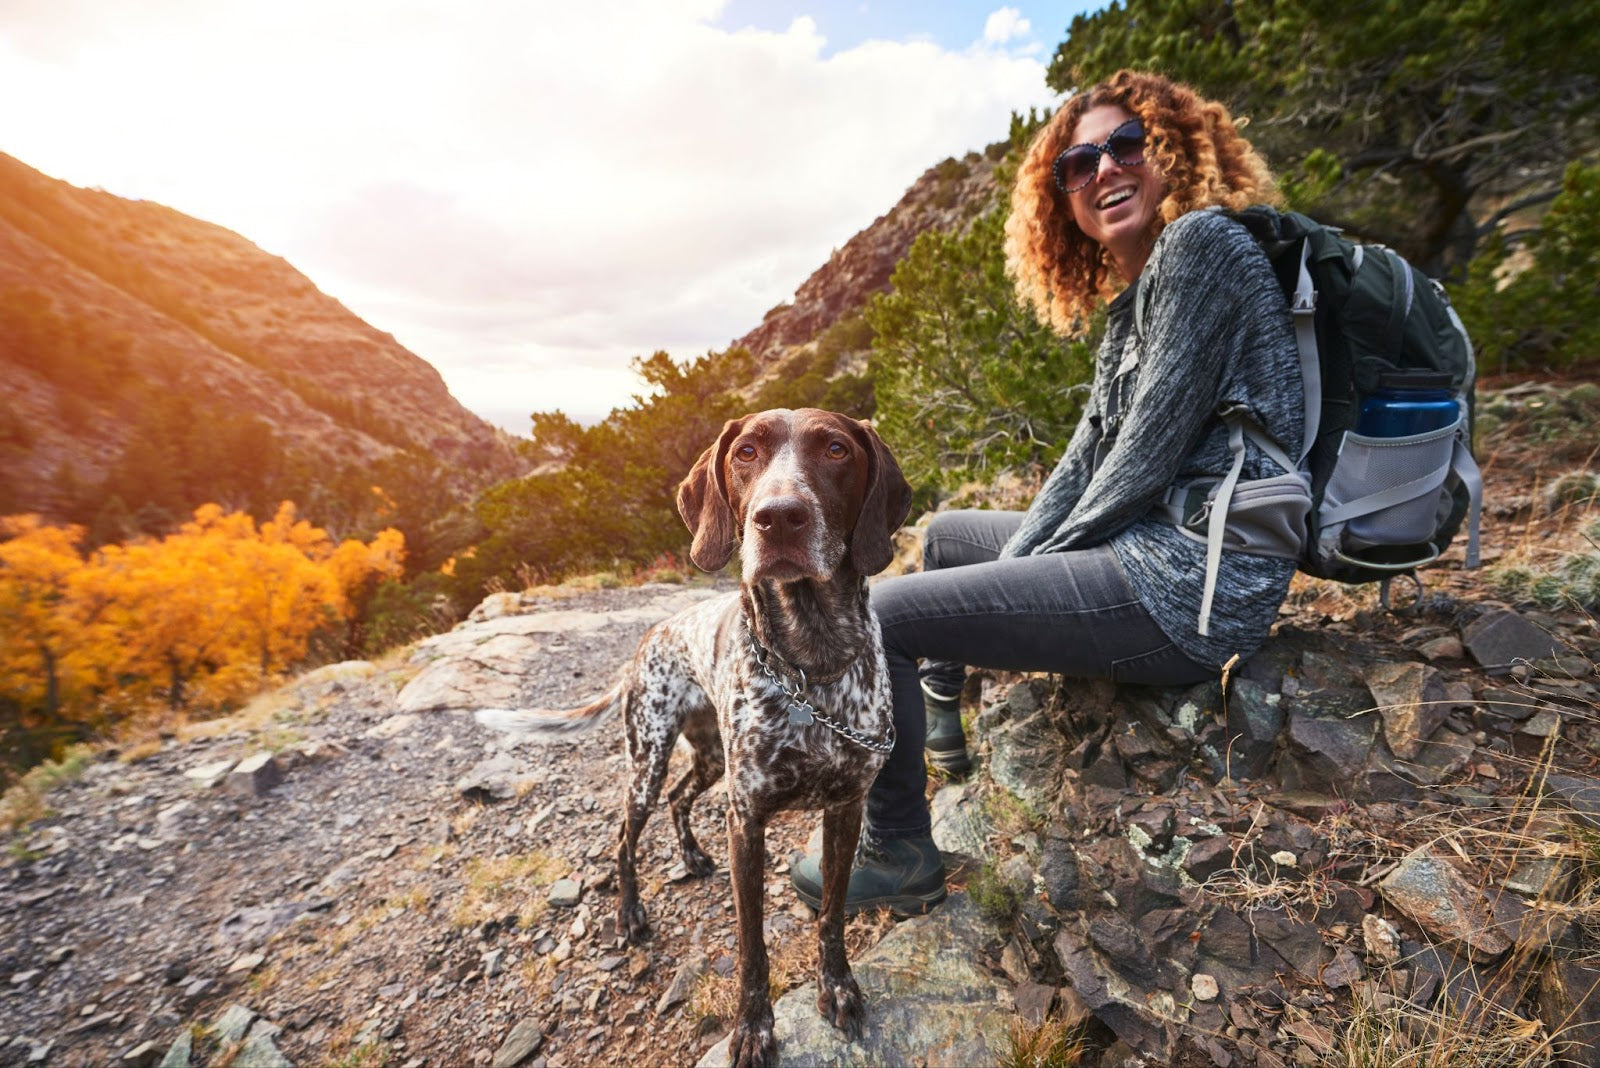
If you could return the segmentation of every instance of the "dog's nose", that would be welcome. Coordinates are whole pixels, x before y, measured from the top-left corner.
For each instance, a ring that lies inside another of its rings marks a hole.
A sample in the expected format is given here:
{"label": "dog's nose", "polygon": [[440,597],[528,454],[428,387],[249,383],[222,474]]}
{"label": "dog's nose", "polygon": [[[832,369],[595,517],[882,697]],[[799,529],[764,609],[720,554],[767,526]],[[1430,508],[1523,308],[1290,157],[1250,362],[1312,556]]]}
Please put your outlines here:
{"label": "dog's nose", "polygon": [[756,529],[763,533],[797,533],[805,529],[810,523],[810,511],[799,498],[792,496],[773,497],[763,502],[752,512],[751,519]]}

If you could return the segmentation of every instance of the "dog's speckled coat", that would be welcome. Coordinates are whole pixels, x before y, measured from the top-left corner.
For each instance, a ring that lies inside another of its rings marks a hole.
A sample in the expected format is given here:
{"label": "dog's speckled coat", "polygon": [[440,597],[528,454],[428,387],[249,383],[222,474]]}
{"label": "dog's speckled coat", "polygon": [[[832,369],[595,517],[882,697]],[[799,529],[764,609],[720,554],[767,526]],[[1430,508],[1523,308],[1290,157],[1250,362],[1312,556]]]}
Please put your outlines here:
{"label": "dog's speckled coat", "polygon": [[649,933],[635,871],[637,840],[659,796],[672,747],[681,734],[695,754],[692,766],[668,792],[670,808],[687,870],[702,877],[715,869],[689,829],[691,805],[728,770],[730,866],[738,921],[740,998],[730,1055],[735,1066],[771,1064],[776,1054],[763,931],[765,828],[772,815],[787,808],[823,811],[823,900],[819,920],[818,1011],[846,1032],[858,1033],[865,1007],[843,950],[843,907],[866,794],[885,757],[817,723],[791,724],[789,696],[758,664],[751,639],[763,646],[768,665],[792,689],[804,673],[806,699],[824,714],[872,739],[885,739],[892,726],[890,690],[879,629],[868,602],[866,578],[892,560],[892,537],[909,510],[910,491],[896,463],[870,426],[834,412],[772,410],[729,422],[678,489],[678,508],[694,536],[691,557],[703,570],[718,570],[742,547],[740,591],[698,604],[652,627],[614,688],[586,707],[568,712],[484,710],[478,720],[495,728],[547,735],[580,729],[621,707],[632,769],[618,855],[618,929],[634,942]]}

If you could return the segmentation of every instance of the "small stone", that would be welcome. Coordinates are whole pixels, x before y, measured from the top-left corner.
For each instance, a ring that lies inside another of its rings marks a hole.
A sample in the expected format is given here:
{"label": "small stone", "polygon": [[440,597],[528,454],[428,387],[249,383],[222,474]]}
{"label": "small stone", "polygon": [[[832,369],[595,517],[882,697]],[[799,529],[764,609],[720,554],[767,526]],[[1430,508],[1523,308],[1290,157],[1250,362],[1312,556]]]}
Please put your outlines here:
{"label": "small stone", "polygon": [[1220,993],[1218,982],[1214,976],[1204,973],[1196,973],[1191,978],[1190,982],[1191,992],[1197,1001],[1208,1002],[1215,1000]]}
{"label": "small stone", "polygon": [[160,1053],[159,1047],[152,1041],[146,1041],[125,1052],[118,1063],[127,1068],[149,1068],[156,1063]]}
{"label": "small stone", "polygon": [[177,1038],[169,1048],[157,1068],[190,1068],[192,1059],[193,1032],[185,1026],[179,1033]]}
{"label": "small stone", "polygon": [[212,1034],[224,1045],[236,1043],[242,1040],[257,1017],[254,1011],[242,1005],[231,1004],[211,1027]]}
{"label": "small stone", "polygon": [[1393,923],[1377,915],[1370,914],[1363,916],[1362,925],[1363,944],[1369,959],[1385,965],[1392,965],[1398,962],[1401,956],[1401,942],[1398,930]]}
{"label": "small stone", "polygon": [[555,907],[571,908],[577,905],[581,897],[582,889],[581,885],[577,880],[569,879],[559,879],[551,886],[548,898],[549,904]]}
{"label": "small stone", "polygon": [[243,1068],[294,1068],[293,1064],[277,1049],[271,1037],[252,1035],[240,1048],[236,1057],[232,1063]]}
{"label": "small stone", "polygon": [[267,795],[283,780],[280,766],[271,752],[259,752],[241,762],[227,775],[226,785],[228,792],[239,796],[260,797]]}
{"label": "small stone", "polygon": [[1378,891],[1396,907],[1402,910],[1426,930],[1440,937],[1459,941],[1465,945],[1474,960],[1484,962],[1499,958],[1512,944],[1493,924],[1493,906],[1483,895],[1482,889],[1469,883],[1449,865],[1424,846],[1406,855],[1389,874],[1377,884]]}
{"label": "small stone", "polygon": [[486,978],[492,978],[501,974],[505,953],[505,949],[497,948],[483,955],[483,970]]}
{"label": "small stone", "polygon": [[1056,1000],[1057,992],[1055,987],[1030,981],[1019,984],[1013,992],[1013,1000],[1017,1013],[1029,1026],[1036,1027],[1040,1026],[1049,1013]]}
{"label": "small stone", "polygon": [[655,1010],[657,1016],[664,1016],[679,1005],[688,1001],[698,980],[705,972],[709,964],[708,960],[704,954],[696,954],[681,965],[666,990],[658,1001]]}
{"label": "small stone", "polygon": [[211,789],[221,784],[235,767],[236,762],[232,760],[224,760],[203,765],[187,770],[182,774],[203,789]]}
{"label": "small stone", "polygon": [[227,975],[249,974],[265,962],[265,955],[257,953],[241,954],[228,966]]}

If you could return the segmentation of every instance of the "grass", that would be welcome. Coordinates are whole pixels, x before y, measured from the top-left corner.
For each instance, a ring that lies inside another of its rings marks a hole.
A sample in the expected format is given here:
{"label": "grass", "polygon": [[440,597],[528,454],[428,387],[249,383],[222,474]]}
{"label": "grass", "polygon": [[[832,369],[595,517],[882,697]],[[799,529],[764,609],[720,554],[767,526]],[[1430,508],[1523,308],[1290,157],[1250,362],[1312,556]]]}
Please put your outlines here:
{"label": "grass", "polygon": [[993,923],[1007,925],[1014,920],[1021,906],[1023,898],[1023,891],[1004,877],[993,863],[987,861],[969,878],[966,889],[969,896],[982,915]]}
{"label": "grass", "polygon": [[1019,1018],[1011,1022],[1004,1047],[999,1052],[996,1062],[997,1068],[1074,1068],[1084,1063],[1084,1058],[1090,1047],[1085,1035],[1085,1024],[1071,1024],[1058,1018],[1051,1017],[1032,1027]]}
{"label": "grass", "polygon": [[571,868],[569,862],[536,851],[525,854],[472,860],[462,869],[463,895],[452,912],[450,922],[457,928],[470,927],[507,916],[514,906],[519,907],[519,924],[524,928],[532,927],[549,907],[544,895],[534,892],[548,887]]}
{"label": "grass", "polygon": [[49,814],[45,796],[56,787],[79,778],[92,760],[92,752],[88,746],[78,745],[69,748],[59,759],[47,761],[29,770],[0,797],[0,830],[13,834]]}

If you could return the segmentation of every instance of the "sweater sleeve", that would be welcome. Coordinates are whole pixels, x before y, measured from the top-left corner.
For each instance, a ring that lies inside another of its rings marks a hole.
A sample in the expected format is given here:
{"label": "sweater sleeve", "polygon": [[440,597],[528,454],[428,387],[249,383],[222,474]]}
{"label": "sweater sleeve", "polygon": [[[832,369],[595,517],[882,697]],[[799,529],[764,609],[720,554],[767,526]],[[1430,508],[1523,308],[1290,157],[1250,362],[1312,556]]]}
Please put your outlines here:
{"label": "sweater sleeve", "polygon": [[1253,321],[1262,315],[1262,293],[1281,304],[1271,270],[1263,254],[1243,228],[1210,212],[1193,212],[1167,226],[1138,284],[1149,287],[1144,322],[1126,344],[1138,359],[1133,384],[1115,440],[1064,522],[1031,550],[1045,552],[1087,547],[1107,540],[1147,514],[1178,477],[1222,399],[1224,369],[1250,344]]}
{"label": "sweater sleeve", "polygon": [[1089,483],[1093,472],[1093,457],[1102,438],[1092,407],[1085,410],[1066,450],[1029,508],[1022,523],[999,554],[1001,559],[1028,555],[1053,534],[1063,518],[1073,511]]}

